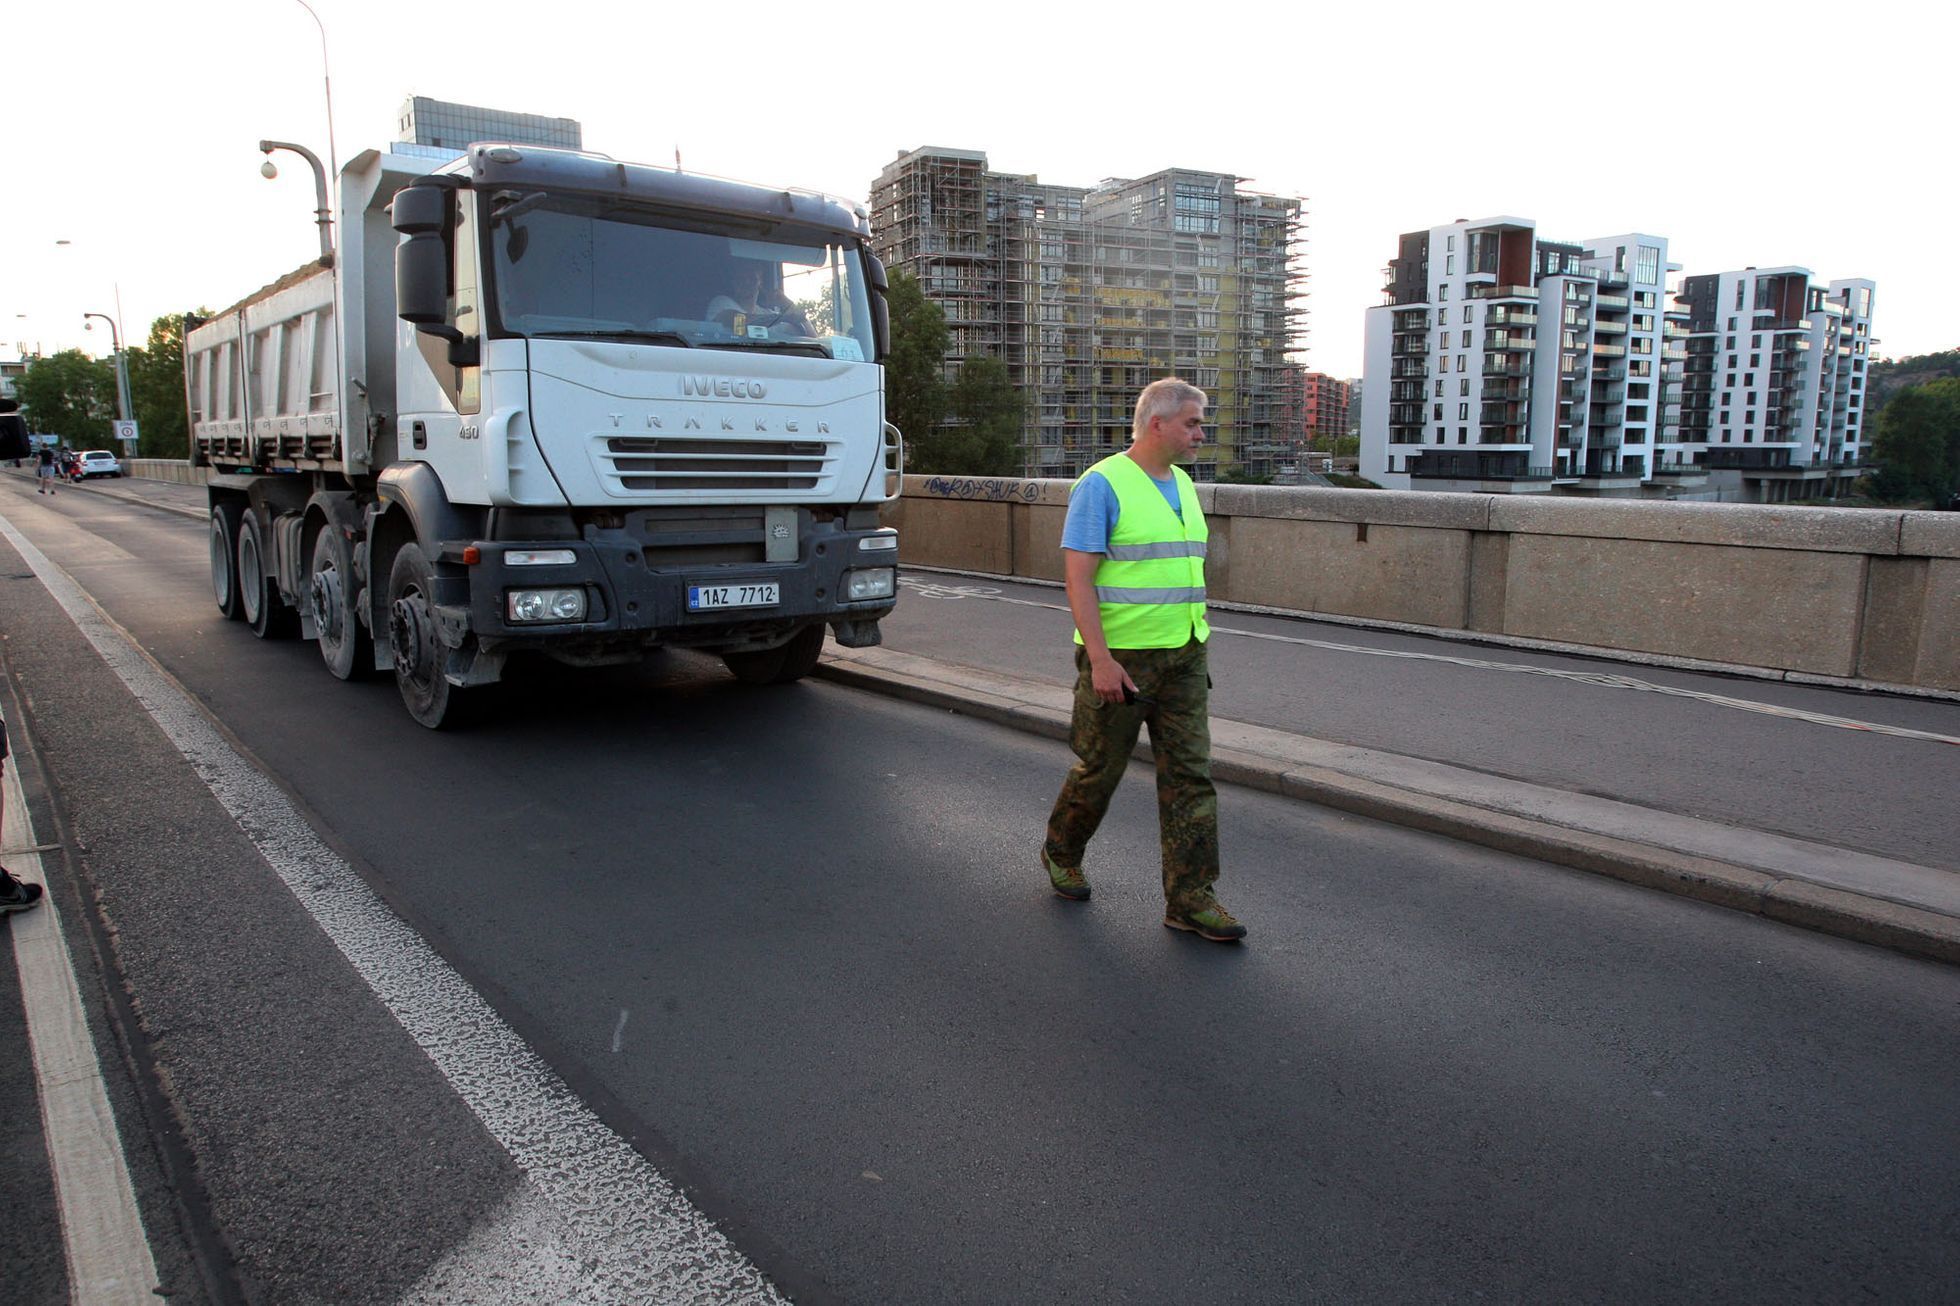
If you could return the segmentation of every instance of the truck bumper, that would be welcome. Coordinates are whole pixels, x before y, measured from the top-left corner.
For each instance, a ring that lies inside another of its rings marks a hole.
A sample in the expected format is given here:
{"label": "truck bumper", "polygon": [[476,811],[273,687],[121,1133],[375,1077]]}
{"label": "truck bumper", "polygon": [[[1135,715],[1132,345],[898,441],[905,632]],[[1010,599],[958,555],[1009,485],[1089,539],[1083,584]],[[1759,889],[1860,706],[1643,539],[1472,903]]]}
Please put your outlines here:
{"label": "truck bumper", "polygon": [[[893,531],[847,528],[839,521],[804,521],[798,530],[796,558],[779,561],[690,560],[664,541],[649,541],[625,532],[587,532],[585,539],[483,540],[470,543],[458,559],[468,563],[468,629],[485,653],[529,648],[570,653],[581,660],[611,660],[662,645],[710,648],[719,653],[769,648],[782,644],[801,628],[820,623],[835,626],[840,644],[859,645],[877,643],[876,623],[895,605],[897,556]],[[524,622],[512,619],[510,601],[513,592],[576,590],[584,595],[585,618],[577,621]],[[700,590],[724,590],[739,599],[755,599],[757,587],[774,585],[775,602],[737,607],[701,607]],[[853,575],[883,590],[874,597],[850,599]],[[509,559],[528,553],[571,560],[518,564]]]}

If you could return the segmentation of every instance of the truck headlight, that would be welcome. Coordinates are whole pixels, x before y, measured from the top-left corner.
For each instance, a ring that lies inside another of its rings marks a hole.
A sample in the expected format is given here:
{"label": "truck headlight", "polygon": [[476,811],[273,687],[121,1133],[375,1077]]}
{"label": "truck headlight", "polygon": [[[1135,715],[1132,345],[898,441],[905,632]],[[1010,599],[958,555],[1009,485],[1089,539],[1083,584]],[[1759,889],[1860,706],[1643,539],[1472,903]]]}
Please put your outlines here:
{"label": "truck headlight", "polygon": [[584,619],[587,609],[585,592],[579,588],[510,590],[507,594],[507,619],[514,624],[561,622],[576,622]]}
{"label": "truck headlight", "polygon": [[573,565],[578,558],[572,549],[555,549],[527,550],[509,549],[504,552],[503,559],[506,566]]}
{"label": "truck headlight", "polygon": [[845,601],[860,601],[891,597],[895,591],[895,569],[888,568],[850,570],[845,575]]}

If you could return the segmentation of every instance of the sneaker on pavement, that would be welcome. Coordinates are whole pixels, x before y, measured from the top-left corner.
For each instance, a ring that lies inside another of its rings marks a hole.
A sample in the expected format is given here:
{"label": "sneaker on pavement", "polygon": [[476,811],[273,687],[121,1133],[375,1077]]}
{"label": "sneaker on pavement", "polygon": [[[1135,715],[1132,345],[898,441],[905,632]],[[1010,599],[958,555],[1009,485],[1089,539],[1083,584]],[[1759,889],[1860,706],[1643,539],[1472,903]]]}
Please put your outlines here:
{"label": "sneaker on pavement", "polygon": [[1091,896],[1091,888],[1082,870],[1078,867],[1073,868],[1060,866],[1044,850],[1041,856],[1042,864],[1048,875],[1054,892],[1061,897],[1074,901],[1085,901]]}
{"label": "sneaker on pavement", "polygon": [[1233,942],[1243,939],[1247,933],[1246,927],[1215,901],[1197,910],[1187,912],[1167,911],[1164,922],[1167,927],[1177,930],[1195,933],[1208,940],[1219,942]]}
{"label": "sneaker on pavement", "polygon": [[43,885],[24,882],[0,868],[0,915],[27,910],[39,904],[44,894]]}

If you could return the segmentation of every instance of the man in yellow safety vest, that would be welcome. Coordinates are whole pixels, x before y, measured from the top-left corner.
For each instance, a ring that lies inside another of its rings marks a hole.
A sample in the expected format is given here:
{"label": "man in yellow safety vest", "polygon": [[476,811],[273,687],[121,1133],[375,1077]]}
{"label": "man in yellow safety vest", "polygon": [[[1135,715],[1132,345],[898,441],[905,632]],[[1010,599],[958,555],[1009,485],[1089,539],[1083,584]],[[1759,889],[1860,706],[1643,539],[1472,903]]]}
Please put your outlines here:
{"label": "man in yellow safety vest", "polygon": [[1247,930],[1219,904],[1212,890],[1219,873],[1216,796],[1210,776],[1204,565],[1208,531],[1190,477],[1176,464],[1189,461],[1204,439],[1205,392],[1181,380],[1166,378],[1147,386],[1136,403],[1130,448],[1093,465],[1073,486],[1062,541],[1068,602],[1076,624],[1077,668],[1070,744],[1079,761],[1068,774],[1049,820],[1041,861],[1056,894],[1080,902],[1091,895],[1082,860],[1147,721],[1156,768],[1166,926],[1222,943],[1243,939]]}

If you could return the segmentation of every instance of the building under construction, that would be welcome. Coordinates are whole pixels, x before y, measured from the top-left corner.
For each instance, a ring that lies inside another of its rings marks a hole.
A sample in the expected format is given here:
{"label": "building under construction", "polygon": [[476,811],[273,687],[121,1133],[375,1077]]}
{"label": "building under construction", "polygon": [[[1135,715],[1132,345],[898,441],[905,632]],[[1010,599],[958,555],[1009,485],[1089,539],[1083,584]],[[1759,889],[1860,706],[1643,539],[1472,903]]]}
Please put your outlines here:
{"label": "building under construction", "polygon": [[1297,416],[1289,422],[1286,357],[1305,345],[1305,278],[1294,262],[1304,242],[1304,207],[1301,200],[1242,191],[1233,175],[1172,168],[1138,180],[1111,179],[1091,188],[1039,184],[1035,177],[989,171],[985,153],[925,147],[900,155],[873,183],[874,248],[889,269],[910,273],[944,313],[949,331],[948,376],[969,356],[998,356],[1026,400],[1022,471],[1033,476],[1070,477],[1127,444],[1135,395],[1154,378],[1177,374],[1209,392],[1215,437],[1191,471],[1197,480],[1214,479],[1228,467],[1263,476],[1300,444]]}

